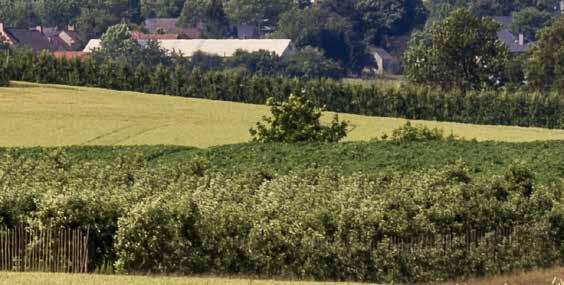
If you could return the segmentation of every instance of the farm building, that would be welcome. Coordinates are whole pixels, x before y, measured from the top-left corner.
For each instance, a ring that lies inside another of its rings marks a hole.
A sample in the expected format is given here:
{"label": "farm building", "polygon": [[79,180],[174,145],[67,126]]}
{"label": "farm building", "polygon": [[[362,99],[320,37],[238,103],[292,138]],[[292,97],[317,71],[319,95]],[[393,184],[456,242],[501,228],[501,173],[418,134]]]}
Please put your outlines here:
{"label": "farm building", "polygon": [[368,49],[370,53],[374,58],[376,65],[375,71],[376,75],[381,76],[385,74],[397,74],[401,73],[401,65],[399,60],[395,57],[391,55],[385,50],[381,48],[376,47],[372,47]]}
{"label": "farm building", "polygon": [[[279,56],[284,57],[291,55],[296,51],[290,39],[253,39],[249,40],[229,39],[212,39],[184,40],[158,40],[161,47],[170,53],[176,52],[190,58],[195,52],[203,52],[207,54],[225,57],[230,57],[238,50],[242,50],[250,52],[254,52],[264,50],[275,53]],[[101,47],[101,39],[92,39],[85,48],[83,52],[90,52]]]}

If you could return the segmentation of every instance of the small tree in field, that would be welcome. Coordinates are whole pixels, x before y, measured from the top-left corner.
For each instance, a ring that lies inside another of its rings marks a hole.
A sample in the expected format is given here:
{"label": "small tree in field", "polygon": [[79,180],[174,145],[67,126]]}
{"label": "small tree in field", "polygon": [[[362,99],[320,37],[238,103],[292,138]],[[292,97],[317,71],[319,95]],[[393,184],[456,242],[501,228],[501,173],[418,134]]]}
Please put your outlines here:
{"label": "small tree in field", "polygon": [[269,98],[267,104],[271,107],[272,117],[263,117],[263,122],[257,122],[256,128],[251,128],[250,132],[254,141],[265,142],[284,142],[288,143],[309,142],[337,142],[346,137],[348,130],[348,123],[339,121],[337,114],[329,126],[325,126],[321,125],[320,120],[324,109],[316,107],[313,102],[301,96],[290,95],[288,101],[280,103],[275,102],[273,98]]}

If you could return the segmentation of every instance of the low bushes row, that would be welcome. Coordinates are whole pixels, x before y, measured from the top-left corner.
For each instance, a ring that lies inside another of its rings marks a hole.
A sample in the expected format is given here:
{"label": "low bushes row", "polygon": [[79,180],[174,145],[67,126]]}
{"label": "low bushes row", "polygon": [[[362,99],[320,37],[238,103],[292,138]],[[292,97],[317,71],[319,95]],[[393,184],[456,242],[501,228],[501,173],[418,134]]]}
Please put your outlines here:
{"label": "low bushes row", "polygon": [[[547,183],[564,176],[564,141],[545,141],[521,143],[466,141],[462,140],[442,140],[413,143],[397,143],[392,134],[391,141],[382,141],[335,143],[294,144],[272,143],[250,143],[220,146],[205,149],[177,146],[89,146],[64,148],[65,155],[75,163],[89,164],[94,163],[110,164],[119,156],[139,159],[149,166],[172,168],[192,164],[195,159],[204,167],[215,172],[243,172],[251,169],[268,171],[274,175],[311,168],[324,167],[334,169],[338,174],[347,175],[359,172],[366,173],[415,170],[427,170],[462,161],[468,166],[474,176],[482,176],[501,175],[514,159],[525,160],[539,182]],[[8,149],[0,147],[0,156],[6,151],[22,159],[35,160],[51,149],[37,148]]]}
{"label": "low bushes row", "polygon": [[[18,222],[73,228],[91,226],[91,255],[93,265],[114,264],[116,270],[127,272],[162,272],[214,274],[249,274],[264,277],[283,277],[384,282],[441,280],[468,275],[484,275],[553,264],[564,257],[564,184],[561,179],[548,183],[536,183],[533,174],[524,162],[515,162],[501,175],[474,176],[464,165],[453,165],[424,170],[342,175],[330,168],[307,169],[274,176],[266,169],[243,171],[236,174],[212,170],[197,157],[183,164],[150,166],[140,157],[118,157],[109,162],[74,163],[64,152],[40,154],[31,159],[6,150],[0,160],[0,225],[12,226]],[[430,238],[450,237],[449,242],[431,246],[397,242],[418,240]],[[465,237],[470,230],[482,233],[473,245]],[[495,234],[500,228],[513,230],[511,238]]]}
{"label": "low bushes row", "polygon": [[171,68],[160,65],[154,68],[150,68],[144,65],[132,66],[126,63],[109,60],[103,62],[57,59],[46,53],[37,54],[32,52],[17,49],[0,54],[0,65],[4,64],[11,80],[15,80],[85,86],[92,86],[120,90],[128,90],[169,95],[262,104],[271,96],[278,101],[286,100],[290,94],[307,94],[313,102],[320,106],[325,106],[331,111],[368,115],[485,124],[532,126],[554,128],[564,128],[564,96],[556,92],[550,94],[500,91],[478,91],[464,92],[455,90],[447,91],[419,86],[406,86],[399,88],[384,89],[373,86],[366,86],[330,80],[304,80],[275,77],[256,76],[235,72],[213,72],[205,73],[198,70],[189,71],[181,66]]}

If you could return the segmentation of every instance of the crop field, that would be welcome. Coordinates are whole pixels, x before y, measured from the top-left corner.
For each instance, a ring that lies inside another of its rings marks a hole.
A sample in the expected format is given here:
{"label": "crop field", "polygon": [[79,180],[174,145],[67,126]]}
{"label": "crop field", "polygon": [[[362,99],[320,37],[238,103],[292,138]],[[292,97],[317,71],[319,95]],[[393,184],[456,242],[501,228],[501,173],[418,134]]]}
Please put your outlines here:
{"label": "crop field", "polygon": [[[0,146],[9,147],[88,145],[178,145],[204,147],[245,142],[250,140],[249,129],[264,115],[269,113],[268,107],[263,106],[196,99],[149,95],[131,92],[121,92],[101,89],[24,83],[13,83],[11,88],[0,88]],[[443,128],[447,134],[451,133],[468,139],[505,141],[512,142],[547,140],[564,140],[564,130],[555,130],[499,126],[481,126],[465,124],[422,121],[416,121],[417,124]],[[362,116],[342,114],[341,118],[350,122],[353,130],[348,136],[347,141],[361,141],[379,137],[384,133],[389,133],[406,121],[401,119]],[[330,116],[326,116],[325,121],[331,120]]]}

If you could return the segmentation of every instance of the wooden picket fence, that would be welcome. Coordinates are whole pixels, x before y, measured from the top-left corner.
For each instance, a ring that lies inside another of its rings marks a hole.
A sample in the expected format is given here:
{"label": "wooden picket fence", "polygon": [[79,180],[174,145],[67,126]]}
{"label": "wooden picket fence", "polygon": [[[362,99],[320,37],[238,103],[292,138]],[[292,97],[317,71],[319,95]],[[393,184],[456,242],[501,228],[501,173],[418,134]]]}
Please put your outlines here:
{"label": "wooden picket fence", "polygon": [[88,235],[89,230],[85,231],[78,229],[50,229],[52,228],[38,229],[21,225],[13,228],[0,227],[0,271],[27,272],[49,272],[72,273],[86,273],[88,270]]}

